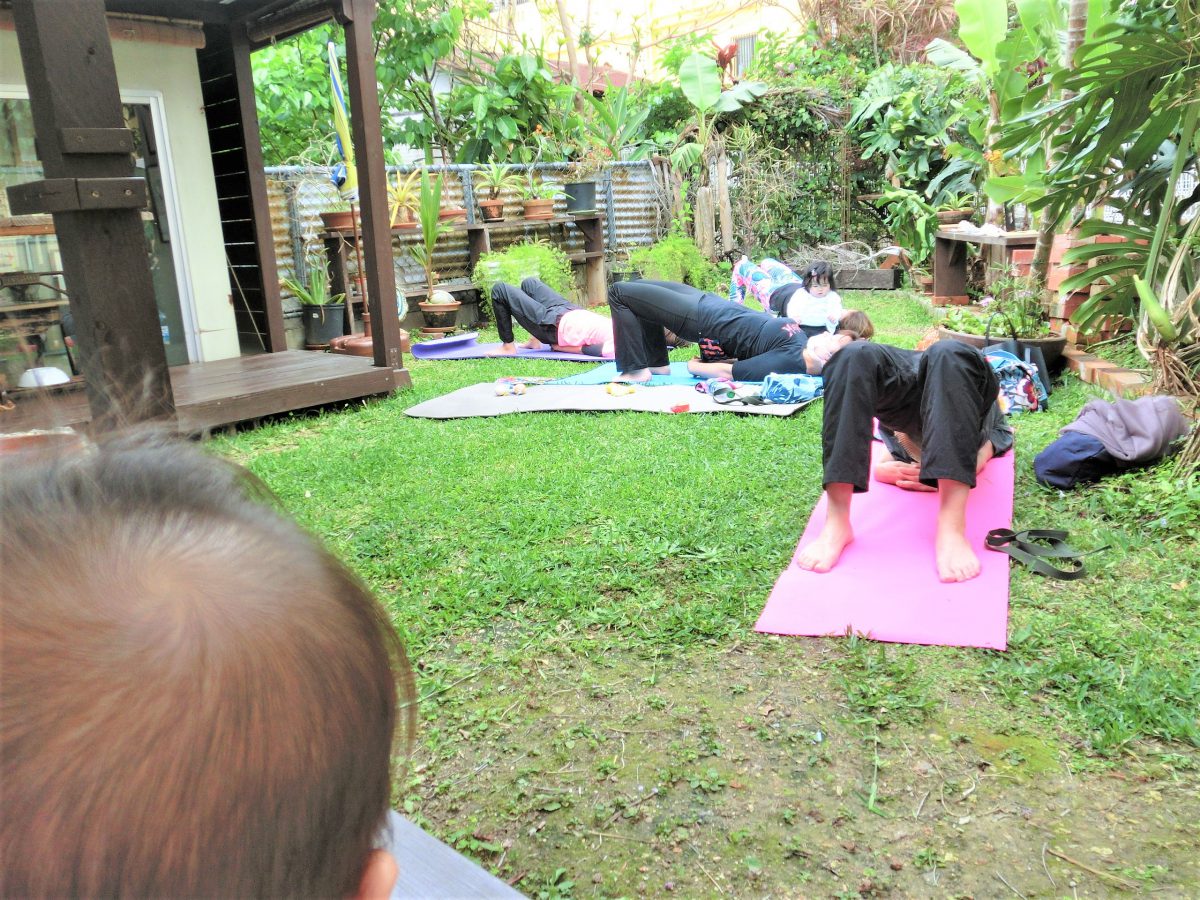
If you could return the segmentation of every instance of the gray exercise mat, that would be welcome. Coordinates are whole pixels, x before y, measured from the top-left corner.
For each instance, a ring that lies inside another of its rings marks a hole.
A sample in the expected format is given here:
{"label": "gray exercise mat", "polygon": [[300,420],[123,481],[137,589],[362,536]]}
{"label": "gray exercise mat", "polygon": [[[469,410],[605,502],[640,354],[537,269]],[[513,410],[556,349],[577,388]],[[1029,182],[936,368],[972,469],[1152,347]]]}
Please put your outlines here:
{"label": "gray exercise mat", "polygon": [[618,411],[625,410],[670,413],[682,406],[688,407],[677,411],[694,413],[729,412],[781,416],[790,416],[807,403],[762,405],[718,404],[710,396],[685,385],[670,385],[651,387],[635,387],[633,393],[614,396],[608,393],[605,385],[532,385],[524,395],[496,395],[494,383],[489,382],[469,386],[440,397],[425,401],[406,410],[407,415],[420,418],[445,419],[476,417],[491,417],[514,413],[548,411]]}
{"label": "gray exercise mat", "polygon": [[379,845],[391,852],[399,867],[399,876],[389,900],[415,900],[419,898],[462,898],[466,900],[520,900],[523,895],[470,860],[389,809],[384,838]]}

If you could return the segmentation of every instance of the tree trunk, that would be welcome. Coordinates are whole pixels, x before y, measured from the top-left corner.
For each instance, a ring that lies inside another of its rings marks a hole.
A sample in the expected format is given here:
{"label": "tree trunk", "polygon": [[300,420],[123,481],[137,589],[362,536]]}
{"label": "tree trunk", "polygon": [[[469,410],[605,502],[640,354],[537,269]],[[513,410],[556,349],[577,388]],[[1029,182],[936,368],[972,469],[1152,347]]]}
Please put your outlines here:
{"label": "tree trunk", "polygon": [[727,172],[728,162],[723,144],[718,146],[715,159],[717,204],[721,233],[721,252],[728,252],[733,249],[734,244],[733,229],[733,216],[729,193]]}
{"label": "tree trunk", "polygon": [[[989,120],[985,136],[985,156],[992,152],[999,128],[1000,116],[999,101],[994,91],[988,91]],[[989,198],[985,218],[985,223],[1004,227],[1004,212],[1002,206]]]}
{"label": "tree trunk", "polygon": [[[1030,272],[1035,289],[1044,292],[1047,283],[1053,239],[1061,222],[1046,215],[1040,226]],[[1086,35],[1088,0],[1071,0],[1069,8],[1067,42],[1064,52],[1064,63],[1067,71],[1073,71],[1075,67],[1074,57]],[[1047,145],[1047,169],[1052,168],[1055,162],[1049,139]],[[1063,99],[1067,99],[1072,93],[1068,91],[1063,91]],[[1065,122],[1064,129],[1069,126]]]}
{"label": "tree trunk", "polygon": [[[570,17],[565,6],[565,0],[556,0],[558,14],[564,38],[564,42],[567,53],[569,64],[571,68],[570,81],[571,85],[577,85],[578,73],[577,48]],[[580,93],[576,91],[573,99],[576,112],[580,113],[584,112],[584,102]]]}
{"label": "tree trunk", "polygon": [[695,205],[695,215],[694,238],[702,254],[711,260],[715,255],[715,240],[713,210],[712,191],[710,187],[704,186],[697,189]]}

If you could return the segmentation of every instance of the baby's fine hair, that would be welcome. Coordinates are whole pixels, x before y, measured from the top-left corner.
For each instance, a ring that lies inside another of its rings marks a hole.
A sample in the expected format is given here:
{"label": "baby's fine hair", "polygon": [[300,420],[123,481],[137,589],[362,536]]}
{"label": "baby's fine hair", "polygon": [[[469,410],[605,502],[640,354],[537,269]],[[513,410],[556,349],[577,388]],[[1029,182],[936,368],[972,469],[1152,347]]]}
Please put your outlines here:
{"label": "baby's fine hair", "polygon": [[868,340],[872,338],[875,332],[873,324],[867,314],[861,310],[851,309],[844,312],[839,322],[838,327],[839,332],[848,332],[855,335],[855,339]]}
{"label": "baby's fine hair", "polygon": [[354,894],[387,812],[398,693],[408,702],[404,738],[412,738],[412,675],[387,615],[365,586],[329,552],[275,507],[265,487],[246,471],[175,438],[142,435],[109,439],[83,449],[0,459],[0,687],[0,770],[5,808],[0,827],[0,895],[27,897],[98,896],[203,897],[300,896],[343,897]]}
{"label": "baby's fine hair", "polygon": [[834,285],[834,273],[829,263],[823,260],[817,260],[805,267],[801,278],[802,286],[807,290],[815,281],[823,281],[828,283],[832,289]]}

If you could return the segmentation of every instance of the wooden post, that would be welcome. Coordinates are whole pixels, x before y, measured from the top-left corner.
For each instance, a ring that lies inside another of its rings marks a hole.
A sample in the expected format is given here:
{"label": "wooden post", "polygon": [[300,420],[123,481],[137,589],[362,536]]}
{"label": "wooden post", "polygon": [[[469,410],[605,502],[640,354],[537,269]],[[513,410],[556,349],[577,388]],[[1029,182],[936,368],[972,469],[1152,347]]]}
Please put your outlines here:
{"label": "wooden post", "polygon": [[[14,0],[13,13],[45,181],[10,190],[13,212],[52,211],[93,422],[105,423],[174,418],[174,405],[137,195],[145,196],[145,180],[133,179],[134,167],[129,148],[99,138],[125,129],[103,0],[59,0],[53,3]],[[54,185],[66,188],[56,201],[50,197]],[[66,141],[66,128],[76,137],[76,143]]]}
{"label": "wooden post", "polygon": [[575,222],[583,238],[583,246],[586,257],[584,264],[585,280],[585,306],[592,307],[602,305],[607,298],[607,286],[603,262],[604,242],[602,222],[598,214],[593,217],[579,219]]}
{"label": "wooden post", "polygon": [[376,0],[343,0],[339,19],[345,28],[351,125],[358,179],[368,298],[373,338],[373,356],[375,365],[402,368],[398,312],[387,201],[387,190],[372,28],[376,12]]}

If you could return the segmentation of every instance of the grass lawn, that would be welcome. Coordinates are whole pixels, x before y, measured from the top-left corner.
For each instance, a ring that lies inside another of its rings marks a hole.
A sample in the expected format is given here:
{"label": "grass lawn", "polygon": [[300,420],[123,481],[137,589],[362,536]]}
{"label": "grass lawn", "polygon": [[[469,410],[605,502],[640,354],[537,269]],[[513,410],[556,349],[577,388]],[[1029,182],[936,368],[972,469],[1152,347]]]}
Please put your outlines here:
{"label": "grass lawn", "polygon": [[[263,477],[292,512],[364,576],[392,610],[418,669],[421,730],[394,797],[398,809],[533,897],[782,896],[1096,897],[1149,889],[1172,897],[1200,895],[1200,572],[1200,479],[1176,482],[1166,464],[1066,494],[1036,486],[1031,460],[1093,393],[1070,375],[1055,392],[1050,412],[1017,418],[1016,527],[1067,527],[1077,548],[1093,550],[1087,579],[1063,583],[1013,570],[1008,652],[875,644],[860,640],[771,637],[750,630],[778,573],[785,567],[821,488],[819,403],[793,417],[551,413],[441,422],[409,419],[402,410],[424,399],[507,374],[559,375],[580,372],[579,364],[496,360],[426,362],[408,359],[415,389],[340,413],[291,419],[213,443]],[[911,347],[932,321],[915,296],[889,293],[846,296],[872,314],[882,341]]]}

